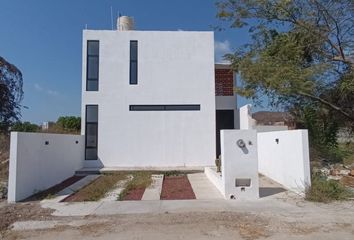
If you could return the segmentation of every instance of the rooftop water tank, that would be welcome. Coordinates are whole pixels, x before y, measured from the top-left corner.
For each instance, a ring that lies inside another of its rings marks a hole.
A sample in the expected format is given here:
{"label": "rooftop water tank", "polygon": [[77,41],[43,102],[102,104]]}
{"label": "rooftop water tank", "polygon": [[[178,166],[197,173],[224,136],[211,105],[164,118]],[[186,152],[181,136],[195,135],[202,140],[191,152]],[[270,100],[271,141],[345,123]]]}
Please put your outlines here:
{"label": "rooftop water tank", "polygon": [[120,16],[122,17],[118,17],[117,22],[117,30],[121,31],[125,31],[134,30],[134,19],[132,17],[124,16]]}

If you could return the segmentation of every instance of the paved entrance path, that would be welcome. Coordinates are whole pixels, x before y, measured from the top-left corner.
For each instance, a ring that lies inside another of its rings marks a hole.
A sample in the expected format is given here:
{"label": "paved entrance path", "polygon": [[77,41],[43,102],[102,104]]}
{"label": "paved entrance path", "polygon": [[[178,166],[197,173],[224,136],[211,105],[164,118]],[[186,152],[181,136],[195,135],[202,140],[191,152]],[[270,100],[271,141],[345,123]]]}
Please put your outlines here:
{"label": "paved entrance path", "polygon": [[216,187],[211,183],[204,173],[194,173],[192,174],[188,174],[187,176],[190,183],[197,199],[199,200],[216,199],[223,199],[223,197]]}

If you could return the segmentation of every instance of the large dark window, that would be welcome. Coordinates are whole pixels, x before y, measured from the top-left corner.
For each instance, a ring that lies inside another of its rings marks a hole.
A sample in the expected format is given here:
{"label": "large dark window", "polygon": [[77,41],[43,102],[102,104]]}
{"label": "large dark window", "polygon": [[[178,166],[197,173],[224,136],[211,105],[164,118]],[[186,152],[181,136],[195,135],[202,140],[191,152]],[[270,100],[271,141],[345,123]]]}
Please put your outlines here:
{"label": "large dark window", "polygon": [[196,104],[191,104],[187,105],[130,105],[129,108],[130,111],[199,111],[200,109],[200,105]]}
{"label": "large dark window", "polygon": [[136,40],[132,40],[131,42],[130,40],[130,84],[132,84],[136,85],[138,82],[138,43]]}
{"label": "large dark window", "polygon": [[98,91],[99,71],[99,41],[95,40],[88,40],[87,43],[87,58],[86,85],[86,90],[89,91]]}
{"label": "large dark window", "polygon": [[85,127],[85,159],[88,160],[98,160],[97,151],[98,121],[98,105],[86,105]]}

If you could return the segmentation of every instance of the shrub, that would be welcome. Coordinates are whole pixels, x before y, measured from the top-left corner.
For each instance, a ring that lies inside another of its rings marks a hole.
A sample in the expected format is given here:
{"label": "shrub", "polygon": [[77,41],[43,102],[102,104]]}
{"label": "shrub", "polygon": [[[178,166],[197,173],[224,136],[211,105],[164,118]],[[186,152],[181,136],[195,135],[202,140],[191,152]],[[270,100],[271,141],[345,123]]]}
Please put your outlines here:
{"label": "shrub", "polygon": [[28,122],[17,122],[11,127],[11,131],[24,132],[38,132],[39,130],[39,126],[35,124]]}
{"label": "shrub", "polygon": [[334,180],[327,180],[326,177],[319,175],[316,174],[312,176],[312,185],[306,189],[306,194],[305,199],[309,201],[320,202],[328,203],[329,202],[337,200],[346,200],[352,197],[353,197],[353,193],[347,188],[339,182]]}
{"label": "shrub", "polygon": [[63,116],[59,117],[56,123],[57,126],[65,130],[74,131],[80,131],[81,127],[81,119],[80,117],[70,116]]}

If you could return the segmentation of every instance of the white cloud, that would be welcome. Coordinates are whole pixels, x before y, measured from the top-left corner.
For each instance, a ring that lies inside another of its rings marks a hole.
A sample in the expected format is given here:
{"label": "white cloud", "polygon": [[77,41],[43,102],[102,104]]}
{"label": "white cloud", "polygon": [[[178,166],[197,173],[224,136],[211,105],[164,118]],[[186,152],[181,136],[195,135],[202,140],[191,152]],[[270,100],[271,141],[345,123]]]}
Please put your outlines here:
{"label": "white cloud", "polygon": [[215,62],[218,63],[227,63],[229,62],[225,60],[224,61],[223,56],[228,53],[232,53],[232,51],[230,43],[228,40],[224,40],[226,41],[215,41],[214,45],[215,57]]}
{"label": "white cloud", "polygon": [[49,95],[54,96],[58,96],[59,94],[58,92],[50,89],[46,89],[40,85],[36,83],[35,82],[34,87],[38,92],[43,92]]}
{"label": "white cloud", "polygon": [[56,96],[60,94],[56,91],[52,90],[47,90],[46,93],[52,96]]}
{"label": "white cloud", "polygon": [[36,83],[37,84],[34,84],[35,89],[38,91],[43,91],[43,89],[40,85]]}

